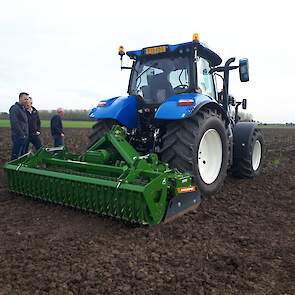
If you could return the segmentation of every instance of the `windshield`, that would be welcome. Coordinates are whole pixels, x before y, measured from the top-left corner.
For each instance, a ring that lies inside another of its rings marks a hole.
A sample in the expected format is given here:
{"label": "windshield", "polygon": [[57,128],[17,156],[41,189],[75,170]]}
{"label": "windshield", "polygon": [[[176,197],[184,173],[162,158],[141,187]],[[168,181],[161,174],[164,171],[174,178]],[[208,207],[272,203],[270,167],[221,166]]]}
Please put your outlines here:
{"label": "windshield", "polygon": [[130,86],[130,94],[135,95],[140,95],[146,103],[155,104],[160,104],[170,96],[185,92],[190,88],[190,60],[188,56],[181,56],[173,57],[154,58],[149,60],[145,59],[138,60],[135,65]]}

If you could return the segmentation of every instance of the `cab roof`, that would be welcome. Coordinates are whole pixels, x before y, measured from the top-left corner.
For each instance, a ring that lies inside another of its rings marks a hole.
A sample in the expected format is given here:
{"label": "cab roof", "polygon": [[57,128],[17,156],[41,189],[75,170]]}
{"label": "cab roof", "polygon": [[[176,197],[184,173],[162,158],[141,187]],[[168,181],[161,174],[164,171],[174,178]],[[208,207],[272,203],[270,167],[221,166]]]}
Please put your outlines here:
{"label": "cab roof", "polygon": [[[199,56],[205,59],[209,62],[210,66],[213,67],[217,66],[221,64],[222,60],[220,56],[210,49],[203,43],[196,41],[190,41],[192,42],[181,43],[173,45],[162,45],[144,48],[140,50],[129,51],[126,53],[130,58],[135,60],[143,57],[160,55],[162,56],[171,53],[182,54],[196,48]],[[149,52],[154,49],[154,54]]]}

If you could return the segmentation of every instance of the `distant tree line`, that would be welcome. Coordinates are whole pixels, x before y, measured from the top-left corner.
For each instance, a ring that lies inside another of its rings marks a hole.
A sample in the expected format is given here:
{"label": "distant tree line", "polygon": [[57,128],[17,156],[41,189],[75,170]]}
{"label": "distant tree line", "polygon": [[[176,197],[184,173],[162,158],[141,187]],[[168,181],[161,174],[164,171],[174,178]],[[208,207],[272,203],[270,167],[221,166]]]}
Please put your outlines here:
{"label": "distant tree line", "polygon": [[[89,120],[89,115],[88,117],[89,111],[90,110],[65,110],[65,112],[63,120],[82,121]],[[39,113],[41,119],[44,120],[50,120],[52,116],[56,114],[56,110],[40,110]]]}
{"label": "distant tree line", "polygon": [[[89,120],[88,113],[89,115],[89,110],[65,110],[65,113],[64,120],[77,121],[85,121]],[[39,110],[39,112],[41,120],[50,120],[53,115],[56,114],[56,110]],[[254,121],[253,119],[253,115],[249,113],[243,112],[239,112],[240,121]],[[9,114],[6,112],[0,112],[0,120],[3,119],[9,119]],[[284,124],[287,126],[295,126],[295,123],[289,122]],[[263,124],[261,121],[257,123]],[[264,124],[267,125],[265,122]]]}
{"label": "distant tree line", "polygon": [[254,121],[253,119],[253,115],[250,113],[243,112],[239,112],[238,114],[240,118],[240,121]]}
{"label": "distant tree line", "polygon": [[[65,110],[65,114],[63,120],[80,121],[84,121],[89,120],[88,113],[89,115],[89,110]],[[53,115],[56,114],[56,110],[39,110],[39,113],[41,120],[50,120]],[[0,119],[9,119],[9,115],[7,112],[4,112],[0,113]]]}
{"label": "distant tree line", "polygon": [[5,112],[1,112],[3,113],[0,113],[0,119],[3,119],[1,120],[5,119],[9,119],[9,114]]}
{"label": "distant tree line", "polygon": [[[64,120],[78,121],[82,121],[89,120],[88,113],[89,115],[89,110],[65,110]],[[56,114],[56,110],[39,110],[39,113],[41,120],[50,120],[53,115]],[[239,112],[240,120],[243,121],[253,121],[253,115],[249,113],[241,112]],[[9,114],[4,112],[0,114],[0,119],[9,119]]]}

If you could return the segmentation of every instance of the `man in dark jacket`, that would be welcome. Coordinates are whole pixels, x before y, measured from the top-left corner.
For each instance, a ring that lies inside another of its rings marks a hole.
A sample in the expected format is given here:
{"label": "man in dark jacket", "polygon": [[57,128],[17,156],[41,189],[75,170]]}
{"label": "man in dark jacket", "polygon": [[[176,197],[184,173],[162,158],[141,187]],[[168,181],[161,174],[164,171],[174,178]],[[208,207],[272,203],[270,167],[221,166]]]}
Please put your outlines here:
{"label": "man in dark jacket", "polygon": [[57,109],[57,114],[54,115],[51,119],[51,132],[54,142],[54,147],[64,146],[64,134],[62,122],[62,119],[64,115],[64,109],[60,108]]}
{"label": "man in dark jacket", "polygon": [[17,102],[11,107],[9,111],[11,128],[12,148],[11,158],[12,160],[16,159],[22,155],[26,153],[27,142],[29,133],[28,120],[26,113],[25,106],[27,105],[29,94],[22,91],[19,95],[19,102]]}
{"label": "man in dark jacket", "polygon": [[27,149],[25,150],[28,150],[30,142],[31,143],[32,143],[36,150],[37,150],[42,146],[40,138],[40,134],[41,124],[39,114],[37,110],[32,106],[32,99],[33,98],[29,97],[26,109],[27,116],[28,118],[29,132],[29,136],[27,144]]}

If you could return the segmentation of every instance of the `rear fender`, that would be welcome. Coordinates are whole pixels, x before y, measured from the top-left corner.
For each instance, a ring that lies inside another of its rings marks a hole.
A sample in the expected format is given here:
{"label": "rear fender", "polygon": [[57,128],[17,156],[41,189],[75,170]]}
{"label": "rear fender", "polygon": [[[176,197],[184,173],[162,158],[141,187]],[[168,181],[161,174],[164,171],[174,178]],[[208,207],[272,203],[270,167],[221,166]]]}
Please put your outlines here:
{"label": "rear fender", "polygon": [[112,119],[116,120],[121,124],[129,128],[136,128],[138,123],[137,106],[136,96],[123,96],[119,97],[116,97],[102,101],[107,103],[103,106],[98,106],[94,108],[90,111],[89,116],[92,119]]}
{"label": "rear fender", "polygon": [[[230,122],[226,113],[223,109],[215,100],[208,96],[198,93],[184,93],[169,97],[164,103],[160,105],[155,115],[155,118],[161,120],[178,120],[188,118],[192,116],[196,113],[202,108],[206,106],[212,109],[217,109],[222,115],[226,122],[226,126]],[[184,99],[189,99],[193,100],[193,104],[188,106],[179,106],[178,101]]]}

